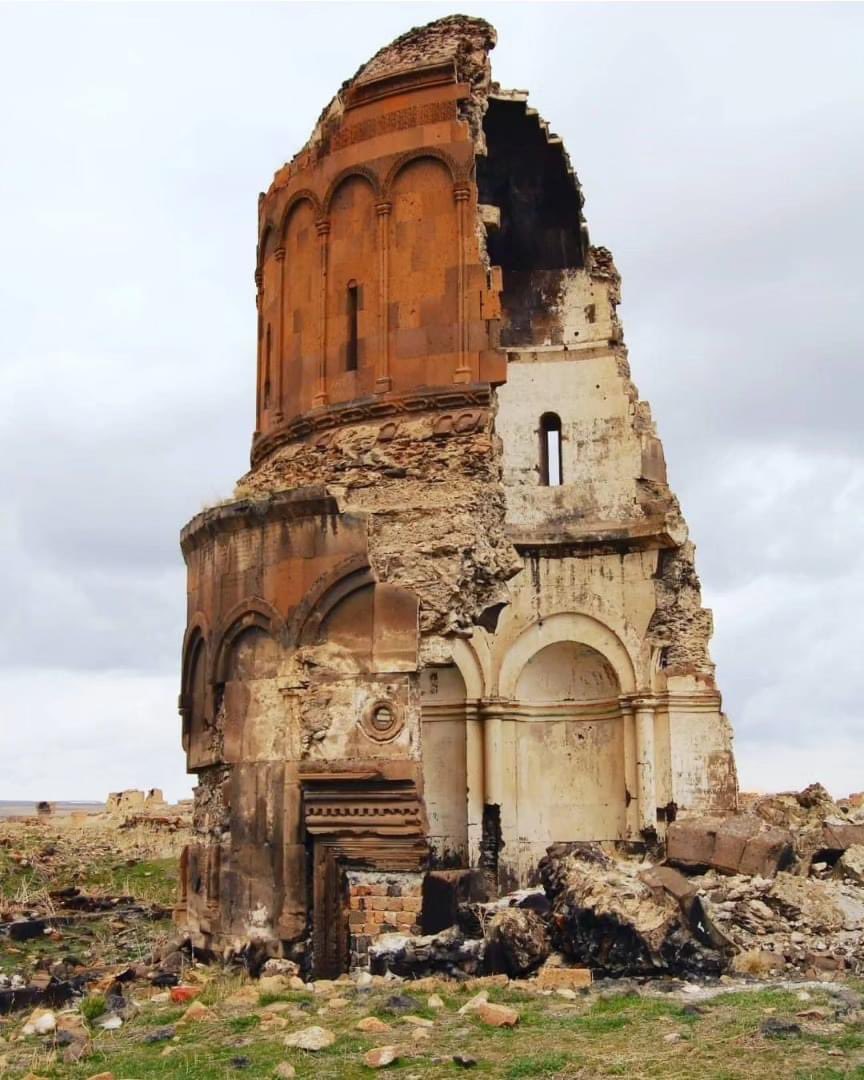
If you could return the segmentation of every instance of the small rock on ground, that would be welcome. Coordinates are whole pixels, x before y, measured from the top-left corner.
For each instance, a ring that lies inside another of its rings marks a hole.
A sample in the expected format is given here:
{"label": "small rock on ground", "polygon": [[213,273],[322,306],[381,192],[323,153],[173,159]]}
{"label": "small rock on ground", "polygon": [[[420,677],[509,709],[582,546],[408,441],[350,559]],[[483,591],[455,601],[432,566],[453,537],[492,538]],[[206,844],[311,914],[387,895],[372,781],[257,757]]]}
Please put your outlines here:
{"label": "small rock on ground", "polygon": [[479,1006],[477,1010],[478,1015],[482,1022],[492,1027],[513,1027],[519,1022],[519,1014],[515,1009],[502,1005],[484,1001]]}
{"label": "small rock on ground", "polygon": [[336,1040],[335,1034],[331,1031],[316,1025],[312,1025],[286,1036],[284,1045],[310,1051],[319,1051],[332,1045]]}
{"label": "small rock on ground", "polygon": [[372,1049],[366,1052],[363,1059],[367,1066],[375,1069],[384,1067],[391,1064],[396,1061],[399,1055],[399,1049],[397,1046],[389,1045]]}
{"label": "small rock on ground", "polygon": [[367,1016],[357,1022],[355,1026],[359,1030],[368,1033],[382,1033],[392,1031],[392,1026],[373,1016]]}

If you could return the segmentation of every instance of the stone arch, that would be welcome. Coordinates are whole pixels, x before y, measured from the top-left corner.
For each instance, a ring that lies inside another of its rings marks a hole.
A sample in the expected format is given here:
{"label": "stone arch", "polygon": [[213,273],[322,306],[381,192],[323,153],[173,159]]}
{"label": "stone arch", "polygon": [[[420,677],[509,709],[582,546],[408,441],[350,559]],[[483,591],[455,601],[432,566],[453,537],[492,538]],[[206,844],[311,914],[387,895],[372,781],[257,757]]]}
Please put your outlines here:
{"label": "stone arch", "polygon": [[182,660],[181,689],[179,704],[182,721],[182,745],[188,756],[189,767],[206,762],[205,734],[211,725],[213,699],[208,677],[209,657],[209,632],[206,618],[199,612],[191,620],[184,636]]}
{"label": "stone arch", "polygon": [[572,612],[561,612],[540,620],[525,629],[508,650],[501,663],[499,675],[499,695],[504,698],[515,698],[518,679],[528,661],[545,647],[562,642],[578,643],[596,651],[608,662],[617,677],[621,694],[635,694],[637,687],[636,670],[628,651],[616,633],[607,625],[588,615]]}
{"label": "stone arch", "polygon": [[296,609],[287,626],[286,635],[289,646],[295,648],[312,643],[316,640],[322,618],[343,597],[353,590],[376,581],[365,555],[354,555],[340,563],[334,568],[317,579],[307,591],[302,602]]}
{"label": "stone arch", "polygon": [[452,181],[456,183],[467,179],[452,156],[444,151],[430,147],[408,151],[397,157],[388,170],[383,185],[383,196],[385,201],[390,201],[392,194],[392,188],[400,172],[409,165],[421,159],[435,159],[443,163],[449,172]]}
{"label": "stone arch", "polygon": [[181,675],[181,694],[185,694],[187,690],[189,677],[189,669],[193,651],[197,646],[199,642],[203,643],[205,650],[209,647],[210,629],[206,616],[201,612],[196,612],[188,622],[184,635],[182,648]]}
{"label": "stone arch", "polygon": [[257,270],[259,271],[268,255],[271,254],[270,247],[272,241],[276,234],[276,228],[273,222],[269,219],[264,222],[259,235],[257,254]]}
{"label": "stone arch", "polygon": [[381,193],[380,179],[376,172],[367,166],[359,165],[353,165],[341,170],[333,179],[328,188],[321,205],[321,216],[325,218],[329,216],[333,200],[338,190],[344,182],[355,176],[365,179],[371,187],[374,198],[380,201]]}
{"label": "stone arch", "polygon": [[222,620],[222,626],[213,655],[211,673],[211,682],[215,684],[225,683],[228,676],[228,664],[232,647],[239,636],[253,627],[264,631],[279,643],[285,639],[285,623],[281,616],[273,607],[261,598],[248,598],[234,606]]}
{"label": "stone arch", "polygon": [[318,220],[322,215],[322,206],[318,197],[312,190],[303,188],[295,192],[289,197],[281,211],[279,218],[277,232],[280,240],[284,242],[285,232],[290,216],[298,205],[303,202],[308,202],[311,206],[314,217]]}
{"label": "stone arch", "polygon": [[548,644],[532,655],[523,666],[516,682],[515,695],[520,702],[534,704],[551,703],[598,704],[614,704],[617,708],[621,690],[620,682],[614,669],[604,655],[593,647],[574,641],[561,641]]}
{"label": "stone arch", "polygon": [[482,700],[486,695],[487,677],[479,656],[473,645],[459,637],[453,642],[452,655],[454,665],[458,668],[465,685],[466,698],[472,700]]}

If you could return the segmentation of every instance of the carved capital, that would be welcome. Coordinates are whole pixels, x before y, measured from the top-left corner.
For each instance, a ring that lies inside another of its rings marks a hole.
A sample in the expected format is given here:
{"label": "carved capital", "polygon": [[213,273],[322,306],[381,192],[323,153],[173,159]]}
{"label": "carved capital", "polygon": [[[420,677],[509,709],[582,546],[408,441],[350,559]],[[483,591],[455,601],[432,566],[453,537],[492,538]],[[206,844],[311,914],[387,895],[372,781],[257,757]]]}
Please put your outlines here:
{"label": "carved capital", "polygon": [[319,237],[325,237],[329,235],[331,226],[329,220],[320,220],[315,223],[316,230]]}
{"label": "carved capital", "polygon": [[280,247],[274,250],[274,256],[278,262],[283,262],[285,255],[285,247]]}
{"label": "carved capital", "polygon": [[376,204],[375,208],[376,212],[379,217],[388,217],[392,210],[392,203],[388,202],[382,202]]}
{"label": "carved capital", "polygon": [[454,185],[453,190],[454,200],[458,203],[467,201],[470,197],[470,185],[460,182],[455,184]]}

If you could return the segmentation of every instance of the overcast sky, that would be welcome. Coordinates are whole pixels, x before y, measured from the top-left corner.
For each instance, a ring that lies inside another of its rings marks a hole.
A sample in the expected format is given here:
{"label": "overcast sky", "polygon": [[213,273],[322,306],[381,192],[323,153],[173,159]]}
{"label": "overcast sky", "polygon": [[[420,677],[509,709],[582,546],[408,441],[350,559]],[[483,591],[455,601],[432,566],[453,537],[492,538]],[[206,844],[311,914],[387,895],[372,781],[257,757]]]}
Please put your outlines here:
{"label": "overcast sky", "polygon": [[[455,10],[441,4],[6,4],[0,5],[0,412],[2,420],[0,798],[100,798],[118,788],[162,786],[172,798],[187,793],[176,703],[185,595],[178,529],[204,505],[227,495],[245,469],[253,423],[255,363],[254,265],[258,193],[306,138],[331,94],[381,45],[410,27]],[[864,697],[864,471],[862,334],[864,7],[856,4],[615,5],[463,4],[498,27],[494,74],[504,86],[530,88],[532,100],[566,143],[585,190],[591,241],[611,247],[624,280],[622,313],[635,381],[652,406],[695,543],[705,599],[715,612],[714,654],[745,787],[771,789],[822,781],[837,794],[864,788],[862,701]]]}

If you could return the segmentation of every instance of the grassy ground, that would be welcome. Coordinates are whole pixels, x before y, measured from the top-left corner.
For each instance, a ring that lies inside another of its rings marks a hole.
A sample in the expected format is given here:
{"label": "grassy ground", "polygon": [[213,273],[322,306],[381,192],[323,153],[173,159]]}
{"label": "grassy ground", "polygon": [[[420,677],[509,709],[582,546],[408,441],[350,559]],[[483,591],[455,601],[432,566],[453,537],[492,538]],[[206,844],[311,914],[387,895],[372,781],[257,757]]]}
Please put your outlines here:
{"label": "grassy ground", "polygon": [[[572,1002],[509,988],[491,990],[489,999],[512,1005],[520,1012],[520,1023],[512,1030],[486,1027],[476,1016],[458,1016],[458,1007],[468,999],[469,990],[440,991],[446,1007],[438,1011],[427,1008],[427,995],[416,993],[413,1014],[434,1020],[427,1040],[415,1042],[412,1025],[388,1008],[388,999],[399,987],[361,991],[341,984],[329,994],[289,993],[274,995],[260,996],[257,1003],[230,1000],[242,984],[237,978],[216,975],[201,995],[214,1016],[190,1025],[178,1024],[185,1007],[141,1002],[141,1012],[118,1032],[94,1033],[93,1054],[76,1066],[57,1065],[50,1050],[37,1037],[0,1046],[1,1077],[21,1077],[28,1071],[49,1078],[85,1078],[109,1070],[118,1078],[176,1077],[191,1080],[220,1080],[240,1074],[267,1077],[283,1061],[294,1065],[297,1076],[328,1080],[372,1076],[361,1055],[374,1046],[398,1044],[404,1051],[399,1061],[379,1072],[384,1076],[451,1077],[464,1070],[452,1060],[456,1053],[477,1059],[470,1074],[514,1080],[525,1077],[597,1078],[602,1077],[733,1080],[782,1077],[797,1080],[864,1077],[864,1021],[836,1018],[829,995],[815,990],[805,1002],[793,991],[765,989],[724,994],[694,1007],[675,1000],[628,995],[605,997],[589,994]],[[314,1023],[326,1027],[338,1036],[333,1046],[316,1054],[284,1047],[285,1034]],[[767,1017],[793,1020],[802,1027],[801,1034],[771,1038],[760,1033],[760,1026]],[[391,1032],[366,1036],[356,1030],[357,1019],[373,1014],[393,1026]],[[176,1035],[165,1042],[145,1043],[148,1032],[176,1024]],[[811,1010],[825,1013],[813,1021],[796,1015]],[[335,1009],[327,1003],[332,997],[349,1003]],[[677,1033],[677,1042],[663,1039]]]}
{"label": "grassy ground", "polygon": [[[146,839],[138,837],[116,837],[116,833],[89,828],[77,830],[42,824],[17,824],[0,821],[0,921],[32,913],[40,916],[56,914],[57,909],[48,892],[75,885],[85,894],[98,897],[130,897],[136,902],[170,909],[176,897],[178,877],[178,857],[158,858],[148,852]],[[109,913],[60,926],[56,934],[16,945],[0,937],[0,974],[30,974],[35,968],[72,954],[86,965],[141,962],[150,951],[154,940],[167,935],[172,929],[170,917],[145,919]],[[156,849],[165,845],[162,837],[156,836]]]}

